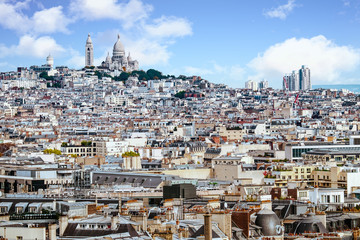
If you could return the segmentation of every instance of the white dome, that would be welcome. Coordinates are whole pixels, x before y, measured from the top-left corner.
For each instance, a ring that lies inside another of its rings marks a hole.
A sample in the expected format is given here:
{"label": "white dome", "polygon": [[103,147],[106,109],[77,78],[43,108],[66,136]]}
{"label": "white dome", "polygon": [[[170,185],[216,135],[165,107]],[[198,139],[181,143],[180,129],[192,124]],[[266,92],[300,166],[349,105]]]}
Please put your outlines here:
{"label": "white dome", "polygon": [[49,54],[47,58],[47,61],[52,60],[53,60],[53,58],[51,54]]}
{"label": "white dome", "polygon": [[113,56],[124,56],[125,52],[124,47],[120,40],[120,35],[118,35],[118,39],[116,43],[114,44],[113,51]]}

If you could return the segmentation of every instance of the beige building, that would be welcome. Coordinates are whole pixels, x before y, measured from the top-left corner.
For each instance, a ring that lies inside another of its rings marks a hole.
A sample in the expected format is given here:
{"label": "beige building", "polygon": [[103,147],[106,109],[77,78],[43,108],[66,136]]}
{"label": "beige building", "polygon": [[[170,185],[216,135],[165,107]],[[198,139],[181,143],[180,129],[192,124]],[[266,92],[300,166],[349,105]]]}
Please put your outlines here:
{"label": "beige building", "polygon": [[286,186],[290,182],[296,182],[294,181],[303,182],[308,182],[311,178],[312,173],[315,168],[315,166],[291,166],[287,167],[279,166],[275,168],[274,168],[267,178],[274,178],[274,182],[275,186],[279,187]]}
{"label": "beige building", "polygon": [[123,168],[126,169],[139,169],[143,168],[141,166],[141,161],[140,156],[133,156],[129,157],[124,157],[123,160]]}
{"label": "beige building", "polygon": [[220,126],[222,127],[218,127],[218,131],[220,136],[222,137],[226,137],[227,139],[227,141],[233,141],[237,140],[241,141],[243,139],[243,135],[246,134],[246,130],[242,128],[238,127],[230,127]]}
{"label": "beige building", "polygon": [[97,153],[96,143],[90,143],[92,144],[88,146],[76,145],[70,145],[65,147],[61,147],[61,150],[62,154],[69,155],[75,155],[83,157],[91,156],[95,156]]}

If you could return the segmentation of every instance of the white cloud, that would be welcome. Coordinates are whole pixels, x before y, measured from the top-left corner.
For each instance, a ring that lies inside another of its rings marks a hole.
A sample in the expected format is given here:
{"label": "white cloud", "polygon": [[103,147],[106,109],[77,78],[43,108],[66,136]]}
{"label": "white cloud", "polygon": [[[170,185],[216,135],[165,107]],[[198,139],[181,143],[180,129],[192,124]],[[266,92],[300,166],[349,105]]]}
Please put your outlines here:
{"label": "white cloud", "polygon": [[54,39],[48,36],[38,37],[40,38],[35,38],[29,35],[25,35],[20,38],[18,45],[13,45],[9,47],[3,46],[5,45],[0,45],[0,57],[19,56],[25,56],[39,58],[44,58],[50,53],[53,55],[57,55],[66,51],[62,46],[58,45]]}
{"label": "white cloud", "polygon": [[14,3],[7,1],[2,1],[0,4],[0,25],[8,29],[23,33],[39,34],[44,33],[64,32],[68,32],[67,25],[72,21],[63,14],[63,10],[61,6],[49,8],[50,9],[43,9],[39,11],[36,11],[32,17],[30,17],[22,13],[22,9],[29,7],[29,1],[22,1]]}
{"label": "white cloud", "polygon": [[252,60],[248,65],[252,69],[258,74],[254,77],[255,79],[270,78],[281,81],[283,75],[299,68],[303,65],[307,65],[311,70],[311,75],[312,83],[334,83],[337,81],[341,81],[340,77],[342,73],[354,70],[360,65],[360,54],[359,49],[355,49],[349,46],[339,46],[324,36],[320,35],[312,38],[303,38],[299,39],[295,38],[288,39],[283,42],[274,45],[270,47],[262,54]]}
{"label": "white cloud", "polygon": [[28,28],[28,24],[29,20],[27,16],[23,15],[20,10],[23,6],[10,4],[5,1],[1,2],[0,3],[0,10],[1,8],[0,15],[0,25],[8,29],[20,31],[24,31]]}
{"label": "white cloud", "polygon": [[62,6],[57,6],[59,7],[54,7],[40,11],[35,12],[35,13],[32,18],[32,27],[35,32],[47,33],[60,32],[68,33],[67,25],[72,21],[64,15],[62,10]]}
{"label": "white cloud", "polygon": [[147,33],[147,35],[158,37],[181,37],[185,36],[190,35],[192,34],[192,30],[191,23],[187,20],[183,18],[173,17],[168,17],[162,16],[162,17],[154,20],[154,24],[145,25],[144,28]]}
{"label": "white cloud", "polygon": [[76,0],[71,2],[70,7],[70,11],[75,15],[80,18],[88,20],[111,19],[123,21],[125,27],[131,27],[134,23],[146,18],[153,8],[151,5],[145,4],[139,0],[131,0],[126,3],[118,2],[118,0]]}
{"label": "white cloud", "polygon": [[140,66],[149,66],[157,64],[167,64],[171,54],[168,49],[168,45],[158,41],[149,39],[144,37],[138,40],[130,40],[125,42],[128,44],[125,44],[128,50],[127,53],[130,52],[133,59],[139,61]]}
{"label": "white cloud", "polygon": [[278,18],[284,20],[292,11],[296,6],[295,1],[296,0],[288,0],[287,4],[281,5],[276,8],[272,8],[272,9],[268,10],[263,14],[266,16],[272,18]]}

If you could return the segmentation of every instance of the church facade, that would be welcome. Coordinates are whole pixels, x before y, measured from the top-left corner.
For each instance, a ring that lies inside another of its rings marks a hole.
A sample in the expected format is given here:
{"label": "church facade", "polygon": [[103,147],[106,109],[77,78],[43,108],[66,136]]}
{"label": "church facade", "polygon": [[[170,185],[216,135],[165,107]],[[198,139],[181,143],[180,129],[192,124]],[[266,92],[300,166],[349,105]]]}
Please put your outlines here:
{"label": "church facade", "polygon": [[[123,71],[130,72],[135,70],[139,70],[139,64],[137,60],[132,60],[132,59],[129,52],[128,56],[126,56],[125,50],[123,45],[120,39],[120,35],[118,35],[118,39],[114,45],[113,50],[112,56],[111,58],[109,52],[106,58],[102,63],[100,67],[103,68],[107,69],[111,71],[118,71],[122,72]],[[88,35],[88,38],[86,42],[85,51],[85,66],[93,66],[93,47],[90,35]]]}

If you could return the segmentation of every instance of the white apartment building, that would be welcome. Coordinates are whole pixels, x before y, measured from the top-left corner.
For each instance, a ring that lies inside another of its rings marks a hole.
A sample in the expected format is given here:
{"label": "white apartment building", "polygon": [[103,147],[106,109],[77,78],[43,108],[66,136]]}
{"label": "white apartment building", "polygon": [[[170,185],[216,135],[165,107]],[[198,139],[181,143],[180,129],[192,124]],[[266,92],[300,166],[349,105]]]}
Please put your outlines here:
{"label": "white apartment building", "polygon": [[345,189],[335,188],[312,188],[314,189],[309,189],[309,198],[310,202],[311,202],[321,208],[319,209],[322,210],[336,210],[338,206],[339,207],[343,207],[345,198],[344,195]]}
{"label": "white apartment building", "polygon": [[119,155],[119,156],[123,153],[127,152],[128,150],[129,142],[123,141],[115,141],[109,140],[111,141],[96,141],[96,151],[97,155],[105,156],[110,155]]}

